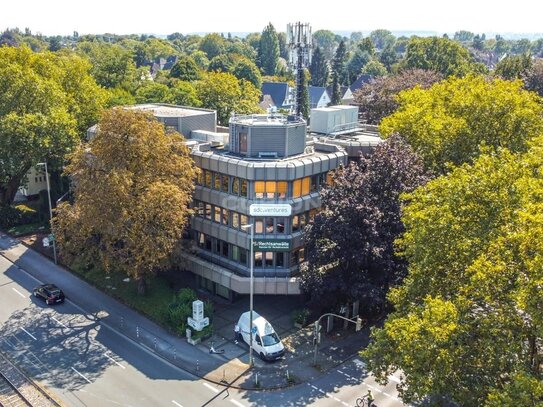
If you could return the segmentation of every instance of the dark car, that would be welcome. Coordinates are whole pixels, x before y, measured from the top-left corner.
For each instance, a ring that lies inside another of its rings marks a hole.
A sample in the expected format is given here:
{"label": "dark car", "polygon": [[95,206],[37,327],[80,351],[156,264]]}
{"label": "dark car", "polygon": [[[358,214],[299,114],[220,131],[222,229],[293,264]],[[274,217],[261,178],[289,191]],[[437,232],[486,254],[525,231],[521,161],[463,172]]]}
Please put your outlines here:
{"label": "dark car", "polygon": [[60,288],[53,284],[44,284],[37,287],[33,290],[33,294],[35,297],[43,299],[49,305],[57,303],[63,303],[65,299],[65,295]]}

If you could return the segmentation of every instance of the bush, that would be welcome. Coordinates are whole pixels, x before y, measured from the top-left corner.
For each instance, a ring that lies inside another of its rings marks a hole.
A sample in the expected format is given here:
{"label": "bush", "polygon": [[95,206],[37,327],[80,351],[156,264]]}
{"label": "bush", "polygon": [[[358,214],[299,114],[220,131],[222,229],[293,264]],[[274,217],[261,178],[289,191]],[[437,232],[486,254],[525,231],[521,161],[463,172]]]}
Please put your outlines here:
{"label": "bush", "polygon": [[38,212],[34,209],[22,204],[15,207],[19,214],[20,219],[19,222],[20,225],[35,223],[39,221],[39,216]]}
{"label": "bush", "polygon": [[0,227],[4,229],[8,229],[18,224],[20,218],[20,214],[18,210],[14,207],[10,206],[2,206],[0,209]]}
{"label": "bush", "polygon": [[299,324],[302,326],[306,326],[307,324],[307,320],[310,314],[310,312],[307,308],[305,308],[296,310],[292,313],[292,317],[295,323]]}
{"label": "bush", "polygon": [[[192,302],[198,299],[196,294],[191,288],[183,288],[173,297],[172,301],[168,306],[167,321],[168,325],[180,335],[185,335],[188,326],[187,319],[192,316]],[[213,307],[209,301],[204,302],[204,316],[209,317],[210,322],[212,321]],[[202,332],[207,332],[208,328],[211,329],[211,324],[200,332],[196,332],[193,334],[197,337],[206,336]]]}

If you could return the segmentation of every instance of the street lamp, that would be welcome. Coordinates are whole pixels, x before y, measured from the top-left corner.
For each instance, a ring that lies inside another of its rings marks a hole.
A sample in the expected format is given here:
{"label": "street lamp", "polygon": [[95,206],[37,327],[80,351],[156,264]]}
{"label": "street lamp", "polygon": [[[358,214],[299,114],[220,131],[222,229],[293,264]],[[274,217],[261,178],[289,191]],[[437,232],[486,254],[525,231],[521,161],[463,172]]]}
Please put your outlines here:
{"label": "street lamp", "polygon": [[243,230],[244,229],[251,228],[250,243],[250,325],[249,323],[250,329],[250,341],[249,345],[250,347],[249,358],[249,362],[250,366],[253,366],[253,279],[254,257],[253,249],[254,235],[254,224],[249,224],[241,226]]}
{"label": "street lamp", "polygon": [[[49,178],[48,173],[47,164],[48,163],[44,162],[42,163],[37,163],[37,165],[42,165],[45,167],[46,181],[48,194],[48,198],[50,217],[50,228],[52,224],[52,210],[51,195]],[[57,263],[56,244],[54,236],[53,237],[53,243],[54,261],[56,265]]]}

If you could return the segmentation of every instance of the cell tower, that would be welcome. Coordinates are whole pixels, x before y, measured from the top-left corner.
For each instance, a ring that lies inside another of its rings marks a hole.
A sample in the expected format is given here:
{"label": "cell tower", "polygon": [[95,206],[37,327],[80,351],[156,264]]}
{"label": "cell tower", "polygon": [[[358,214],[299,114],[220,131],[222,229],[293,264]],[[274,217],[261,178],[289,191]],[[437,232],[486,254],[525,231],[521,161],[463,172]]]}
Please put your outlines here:
{"label": "cell tower", "polygon": [[312,53],[312,34],[310,24],[298,22],[296,23],[287,25],[287,45],[289,49],[289,65],[296,71],[296,89],[295,110],[297,117],[301,116],[302,97],[304,68],[310,65]]}

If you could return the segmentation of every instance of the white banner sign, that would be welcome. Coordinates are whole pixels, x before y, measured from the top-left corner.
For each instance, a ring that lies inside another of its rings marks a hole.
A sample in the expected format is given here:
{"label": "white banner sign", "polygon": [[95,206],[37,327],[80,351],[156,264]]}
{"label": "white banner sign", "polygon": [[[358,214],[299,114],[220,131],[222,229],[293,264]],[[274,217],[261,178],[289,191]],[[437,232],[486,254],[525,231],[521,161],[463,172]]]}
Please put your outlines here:
{"label": "white banner sign", "polygon": [[249,209],[250,216],[273,216],[282,217],[291,216],[292,208],[290,204],[251,204]]}

